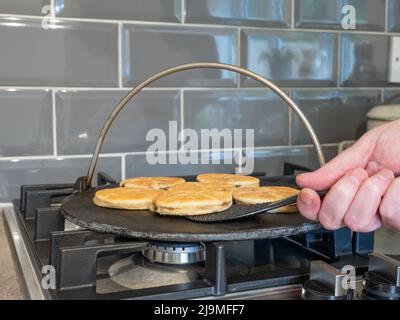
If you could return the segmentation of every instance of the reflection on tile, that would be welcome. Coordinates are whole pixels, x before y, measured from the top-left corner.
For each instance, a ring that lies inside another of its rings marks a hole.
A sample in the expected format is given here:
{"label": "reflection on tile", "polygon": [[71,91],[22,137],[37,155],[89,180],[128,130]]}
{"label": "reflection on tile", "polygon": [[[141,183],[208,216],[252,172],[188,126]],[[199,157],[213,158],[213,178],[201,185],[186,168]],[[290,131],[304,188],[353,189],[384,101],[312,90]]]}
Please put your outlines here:
{"label": "reflection on tile", "polygon": [[[14,14],[37,15],[43,15],[42,10],[43,7],[50,4],[50,0],[28,0],[30,1],[24,0],[1,0],[0,5],[0,13],[10,14]],[[48,8],[43,8],[46,9]]]}
{"label": "reflection on tile", "polygon": [[[161,154],[154,157],[153,154],[141,155],[130,155],[126,156],[126,177],[145,176],[178,176],[195,175],[201,173],[235,173],[236,164],[237,154],[232,152],[228,151],[226,153],[214,152],[204,152],[200,153],[192,152],[188,154],[180,152],[178,153],[170,153],[169,155]],[[150,164],[157,160],[158,164]]]}
{"label": "reflection on tile", "polygon": [[11,21],[5,17],[0,19],[0,41],[1,45],[0,66],[0,85],[39,86],[51,85],[80,86],[110,86],[117,85],[118,47],[117,26],[112,24],[103,24],[87,22],[59,21],[53,25],[53,29],[43,29],[41,19],[17,18]]}
{"label": "reflection on tile", "polygon": [[[275,31],[247,30],[245,28],[242,32],[242,66],[258,73],[277,84],[285,86],[327,86],[335,84],[336,74],[336,59],[337,37],[334,33],[313,33],[305,32]],[[259,85],[252,80],[246,78],[241,81],[247,86]]]}
{"label": "reflection on tile", "polygon": [[291,4],[290,0],[248,0],[244,2],[240,0],[205,0],[201,1],[195,0],[186,0],[186,14],[185,21],[189,23],[213,23],[224,24],[257,26],[272,27],[290,27],[290,18]]}
{"label": "reflection on tile", "polygon": [[[127,91],[70,91],[64,92],[58,91],[56,97],[58,142],[59,154],[91,154],[100,131],[107,117],[122,98],[126,95]],[[139,94],[123,109],[113,124],[103,146],[102,152],[122,152],[145,151],[152,142],[146,142],[146,135],[149,130],[157,128],[168,134],[169,121],[177,121],[178,131],[180,127],[179,117],[180,111],[180,97],[178,91],[147,91]]]}
{"label": "reflection on tile", "polygon": [[254,145],[257,146],[284,145],[288,144],[288,107],[276,94],[271,91],[266,90],[260,91],[249,90],[221,91],[186,91],[184,96],[185,108],[185,127],[196,130],[200,136],[200,129],[216,129],[220,130],[228,128],[232,134],[234,129],[243,129],[243,138],[247,129],[253,129],[255,138]]}
{"label": "reflection on tile", "polygon": [[[86,174],[89,164],[89,158],[82,158],[66,159],[61,158],[57,159],[29,160],[4,160],[0,161],[0,202],[9,202],[14,198],[19,197],[20,186],[24,184],[55,183],[73,183],[79,177]],[[101,158],[98,163],[97,169],[104,171],[114,178],[119,180],[121,177],[121,158],[114,157],[108,158]]]}
{"label": "reflection on tile", "polygon": [[[232,64],[237,64],[237,43],[236,30],[232,29],[220,28],[167,27],[126,25],[123,31],[123,36],[125,47],[123,51],[123,58],[125,67],[123,73],[125,86],[134,86],[148,77],[167,68],[186,63],[205,61],[212,62],[220,62]],[[231,86],[235,84],[236,75],[231,72],[220,70],[207,70],[206,69],[182,72],[157,81],[156,86]]]}
{"label": "reflection on tile", "polygon": [[394,104],[400,104],[400,90],[398,89],[386,89],[384,92],[384,99],[385,103]]}
{"label": "reflection on tile", "polygon": [[[246,156],[254,158],[254,171],[263,172],[271,176],[282,175],[284,162],[289,162],[305,166],[313,170],[319,167],[315,151],[312,147],[298,148],[291,148],[256,150],[253,152],[247,152]],[[337,155],[337,147],[323,147],[323,151],[327,162]]]}
{"label": "reflection on tile", "polygon": [[51,92],[47,91],[35,91],[25,90],[9,89],[7,90],[0,90],[0,156],[18,156],[41,155],[48,155],[53,153],[52,130],[52,117]]}
{"label": "reflection on tile", "polygon": [[340,76],[342,85],[347,86],[382,86],[386,85],[387,77],[387,62],[389,43],[389,37],[382,35],[343,34],[341,38],[341,57]]}
{"label": "reflection on tile", "polygon": [[395,32],[400,32],[400,1],[398,0],[388,0],[388,7],[389,5],[388,12],[388,31]]}
{"label": "reflection on tile", "polygon": [[55,0],[56,10],[56,15],[63,17],[74,17],[87,18],[110,19],[139,20],[175,22],[179,21],[178,17],[181,17],[181,1],[175,0],[115,0],[111,1],[107,0],[81,0],[77,1],[73,0]]}
{"label": "reflection on tile", "polygon": [[[354,140],[360,137],[366,130],[366,115],[369,110],[380,103],[381,94],[380,90],[295,90],[293,93],[293,98],[310,122],[319,138],[321,143],[337,143],[347,140]],[[292,121],[292,142],[295,144],[308,144],[312,142],[297,117],[293,116]]]}
{"label": "reflection on tile", "polygon": [[[385,31],[385,0],[301,0],[297,0],[295,3],[295,26],[302,28],[313,28],[336,29],[343,30],[342,21],[349,13],[348,9],[344,15],[342,12],[342,8],[347,5],[351,5],[355,8],[356,26],[356,30]],[[346,18],[343,22],[348,22]]]}

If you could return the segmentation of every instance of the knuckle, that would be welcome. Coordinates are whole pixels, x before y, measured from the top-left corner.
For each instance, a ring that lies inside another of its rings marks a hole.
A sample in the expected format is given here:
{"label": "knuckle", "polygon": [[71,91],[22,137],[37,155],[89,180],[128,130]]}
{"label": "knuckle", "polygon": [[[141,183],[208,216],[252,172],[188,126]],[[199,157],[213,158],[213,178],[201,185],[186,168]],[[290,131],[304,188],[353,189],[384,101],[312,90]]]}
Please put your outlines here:
{"label": "knuckle", "polygon": [[363,232],[360,230],[364,228],[364,227],[361,221],[352,215],[347,214],[344,219],[344,221],[345,225],[353,231],[356,232]]}
{"label": "knuckle", "polygon": [[331,195],[335,195],[336,198],[340,199],[346,197],[346,196],[348,193],[347,188],[340,187],[337,185],[336,185],[332,187],[331,192],[330,190]]}
{"label": "knuckle", "polygon": [[380,211],[381,217],[385,226],[394,227],[400,227],[400,209],[391,207],[387,205],[383,204],[380,209]]}
{"label": "knuckle", "polygon": [[364,182],[363,187],[370,193],[377,194],[381,194],[381,187],[380,183],[377,183],[376,179],[368,179]]}
{"label": "knuckle", "polygon": [[340,226],[329,216],[331,215],[323,214],[321,216],[320,214],[319,220],[321,224],[325,229],[330,230],[335,230],[339,228]]}

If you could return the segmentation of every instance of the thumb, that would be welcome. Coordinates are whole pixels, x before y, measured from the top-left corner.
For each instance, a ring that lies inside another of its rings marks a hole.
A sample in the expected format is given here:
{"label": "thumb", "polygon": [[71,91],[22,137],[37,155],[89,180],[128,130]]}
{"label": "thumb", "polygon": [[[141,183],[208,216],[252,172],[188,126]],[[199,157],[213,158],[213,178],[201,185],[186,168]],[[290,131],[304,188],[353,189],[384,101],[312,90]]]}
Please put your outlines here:
{"label": "thumb", "polygon": [[350,170],[358,168],[364,168],[366,165],[373,149],[370,144],[360,139],[358,142],[341,153],[336,157],[316,171],[299,175],[296,177],[296,181],[299,186],[303,188],[310,188],[314,190],[327,190],[337,181]]}

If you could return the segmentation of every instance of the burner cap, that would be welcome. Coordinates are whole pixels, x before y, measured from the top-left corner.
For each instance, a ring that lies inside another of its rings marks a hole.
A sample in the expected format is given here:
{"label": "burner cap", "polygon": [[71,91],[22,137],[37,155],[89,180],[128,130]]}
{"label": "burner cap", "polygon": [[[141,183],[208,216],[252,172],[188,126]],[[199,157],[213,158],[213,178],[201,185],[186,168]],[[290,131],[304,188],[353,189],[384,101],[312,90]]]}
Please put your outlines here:
{"label": "burner cap", "polygon": [[147,248],[143,250],[143,254],[149,261],[165,264],[187,264],[200,262],[205,260],[205,251],[204,246],[200,243],[190,243],[168,242],[150,242]]}
{"label": "burner cap", "polygon": [[386,279],[380,275],[374,272],[367,272],[364,277],[364,283],[363,298],[367,299],[376,300],[400,300],[400,288]]}

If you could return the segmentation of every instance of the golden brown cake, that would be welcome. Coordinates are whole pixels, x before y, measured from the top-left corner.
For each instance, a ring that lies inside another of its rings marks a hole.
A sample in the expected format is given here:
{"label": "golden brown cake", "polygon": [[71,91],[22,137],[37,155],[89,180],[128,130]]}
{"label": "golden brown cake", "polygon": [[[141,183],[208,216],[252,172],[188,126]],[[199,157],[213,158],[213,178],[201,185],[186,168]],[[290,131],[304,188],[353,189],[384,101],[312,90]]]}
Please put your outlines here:
{"label": "golden brown cake", "polygon": [[184,216],[208,214],[225,210],[229,208],[232,204],[232,190],[220,190],[197,187],[188,187],[188,190],[170,190],[161,195],[154,203],[154,206],[150,209],[164,215],[175,215]]}
{"label": "golden brown cake", "polygon": [[169,177],[137,177],[133,178],[127,179],[121,181],[120,184],[121,187],[132,188],[159,189],[167,189],[178,184],[186,182],[183,178]]}
{"label": "golden brown cake", "polygon": [[[241,204],[258,204],[269,203],[284,199],[298,194],[300,191],[294,188],[277,186],[266,186],[262,187],[243,187],[239,188],[233,192],[233,197],[236,203]],[[270,212],[288,213],[297,212],[297,208],[295,204],[273,210]]]}
{"label": "golden brown cake", "polygon": [[209,173],[211,174],[201,174],[197,176],[197,180],[203,183],[219,183],[232,185],[237,187],[246,186],[258,186],[259,184],[259,179],[255,177],[238,175],[232,174],[213,174]]}
{"label": "golden brown cake", "polygon": [[124,209],[137,210],[148,210],[153,203],[162,193],[166,192],[165,190],[145,189],[144,188],[136,189],[117,187],[119,188],[104,189],[97,191],[93,199],[94,204],[98,206],[110,208]]}

